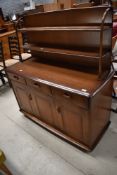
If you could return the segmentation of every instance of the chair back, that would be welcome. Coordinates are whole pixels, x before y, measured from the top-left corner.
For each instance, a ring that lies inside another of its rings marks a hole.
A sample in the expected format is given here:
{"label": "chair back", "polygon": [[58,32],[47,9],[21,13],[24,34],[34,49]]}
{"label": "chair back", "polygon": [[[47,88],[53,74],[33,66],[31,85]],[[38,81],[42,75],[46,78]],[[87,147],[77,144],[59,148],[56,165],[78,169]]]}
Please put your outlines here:
{"label": "chair back", "polygon": [[3,50],[3,45],[1,41],[0,42],[0,62],[4,63],[3,64],[3,68],[6,68],[4,57]]}
{"label": "chair back", "polygon": [[20,51],[20,47],[18,41],[17,36],[13,35],[14,36],[9,36],[8,39],[9,43],[9,47],[12,60],[14,56],[18,55],[19,56],[19,60],[22,61],[22,59]]}

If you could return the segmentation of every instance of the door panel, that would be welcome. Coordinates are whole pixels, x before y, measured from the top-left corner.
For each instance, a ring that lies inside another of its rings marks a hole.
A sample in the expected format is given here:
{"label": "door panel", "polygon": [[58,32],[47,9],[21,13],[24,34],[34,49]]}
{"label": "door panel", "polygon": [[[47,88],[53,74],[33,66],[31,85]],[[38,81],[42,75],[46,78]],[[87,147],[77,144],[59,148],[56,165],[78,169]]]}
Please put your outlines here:
{"label": "door panel", "polygon": [[61,114],[61,118],[63,122],[64,132],[65,133],[69,136],[74,139],[81,140],[83,139],[83,131],[82,112],[84,111],[76,106],[73,106],[72,104],[69,106],[68,106],[64,104],[61,104],[60,102],[57,104],[58,108],[58,112],[60,116]]}
{"label": "door panel", "polygon": [[34,115],[36,116],[43,121],[48,124],[53,125],[54,125],[53,114],[53,103],[52,98],[48,96],[38,92],[39,91],[36,91],[33,89],[31,90],[33,95],[35,105],[34,103],[33,108],[34,108],[33,112],[34,110]]}
{"label": "door panel", "polygon": [[80,115],[82,115],[75,112],[76,111],[71,111],[67,109],[63,108],[61,108],[61,112],[63,117],[64,127],[67,134],[73,138],[77,139],[81,139],[82,137],[82,120]]}
{"label": "door panel", "polygon": [[25,110],[24,111],[29,113],[32,114],[33,112],[31,104],[32,99],[31,95],[27,89],[27,86],[24,85],[20,83],[13,81],[11,81],[12,83],[13,88],[17,99],[18,100],[18,104],[19,104],[21,110]]}

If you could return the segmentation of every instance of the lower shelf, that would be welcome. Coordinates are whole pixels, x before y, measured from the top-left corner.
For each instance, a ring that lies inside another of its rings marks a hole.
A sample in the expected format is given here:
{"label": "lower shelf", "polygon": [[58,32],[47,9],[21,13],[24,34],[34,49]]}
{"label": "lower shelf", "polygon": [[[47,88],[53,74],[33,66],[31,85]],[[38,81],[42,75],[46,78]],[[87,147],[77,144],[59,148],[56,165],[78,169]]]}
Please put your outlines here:
{"label": "lower shelf", "polygon": [[21,110],[22,113],[24,113],[25,117],[29,118],[31,120],[45,129],[58,137],[69,143],[74,146],[83,151],[88,152],[92,151],[96,146],[99,141],[107,129],[110,124],[110,120],[103,129],[99,136],[96,140],[94,144],[90,147],[84,144],[77,141],[76,141],[68,136],[64,134],[56,129],[45,123],[41,121],[34,116],[26,112]]}

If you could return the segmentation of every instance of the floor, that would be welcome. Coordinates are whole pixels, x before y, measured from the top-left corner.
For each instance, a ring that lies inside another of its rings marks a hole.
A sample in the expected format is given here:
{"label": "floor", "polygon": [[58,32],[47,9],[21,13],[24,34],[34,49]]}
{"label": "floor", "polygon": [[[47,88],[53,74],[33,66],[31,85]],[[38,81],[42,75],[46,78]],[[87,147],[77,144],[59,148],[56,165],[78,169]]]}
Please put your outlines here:
{"label": "floor", "polygon": [[[111,112],[111,124],[107,131],[93,152],[87,154],[75,148],[69,144],[56,137],[29,120],[23,116],[23,114],[19,112],[19,109],[15,98],[11,88],[7,85],[6,87],[0,89],[0,148],[3,149],[6,155],[7,159],[6,163],[10,170],[12,171],[13,175],[117,175],[117,114]],[[113,101],[113,106],[117,105],[117,101]]]}

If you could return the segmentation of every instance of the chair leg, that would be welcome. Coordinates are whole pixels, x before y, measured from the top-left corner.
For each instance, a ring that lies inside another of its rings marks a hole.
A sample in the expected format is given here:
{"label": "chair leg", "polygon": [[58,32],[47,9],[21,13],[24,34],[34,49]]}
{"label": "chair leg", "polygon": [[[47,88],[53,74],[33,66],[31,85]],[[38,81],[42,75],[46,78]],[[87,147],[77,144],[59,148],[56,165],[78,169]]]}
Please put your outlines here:
{"label": "chair leg", "polygon": [[4,77],[4,76],[0,71],[0,77],[3,84],[4,86],[6,83]]}
{"label": "chair leg", "polygon": [[[113,92],[112,97],[113,99],[117,99],[117,95],[113,86]],[[111,108],[111,111],[115,113],[117,113],[117,106],[114,110],[114,108]]]}
{"label": "chair leg", "polygon": [[19,54],[19,61],[22,62],[23,62],[23,60],[21,54]]}
{"label": "chair leg", "polygon": [[115,109],[111,109],[112,112],[117,113],[117,108]]}
{"label": "chair leg", "polygon": [[0,168],[5,174],[9,175],[13,175],[11,173],[4,163],[1,165],[0,164]]}
{"label": "chair leg", "polygon": [[117,98],[116,95],[116,93],[113,87],[112,99],[113,98]]}

